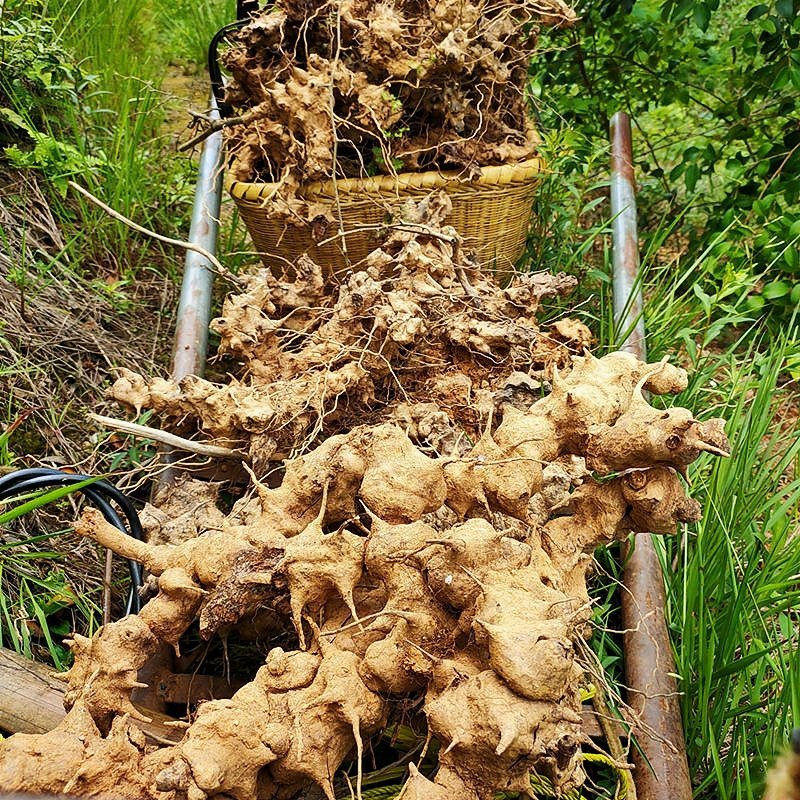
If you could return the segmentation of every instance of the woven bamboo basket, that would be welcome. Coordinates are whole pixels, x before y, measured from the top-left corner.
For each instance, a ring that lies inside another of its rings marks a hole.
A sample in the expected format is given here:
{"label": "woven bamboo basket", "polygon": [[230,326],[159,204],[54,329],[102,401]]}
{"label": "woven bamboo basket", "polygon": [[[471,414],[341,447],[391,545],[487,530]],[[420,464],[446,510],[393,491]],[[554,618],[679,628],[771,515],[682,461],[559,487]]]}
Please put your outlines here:
{"label": "woven bamboo basket", "polygon": [[421,199],[433,191],[446,190],[454,208],[445,223],[454,227],[464,240],[464,248],[476,251],[480,263],[502,274],[508,273],[524,251],[526,237],[532,218],[532,204],[542,166],[542,159],[534,158],[518,164],[482,168],[480,177],[471,181],[460,180],[457,173],[425,172],[376,177],[311,183],[304,187],[300,195],[308,201],[330,203],[334,208],[334,216],[341,215],[343,237],[330,230],[320,245],[312,239],[311,230],[290,225],[269,215],[269,204],[279,184],[228,181],[228,187],[263,262],[272,269],[282,270],[304,252],[334,275],[344,272],[379,245],[379,227],[391,219],[399,207],[408,199]]}

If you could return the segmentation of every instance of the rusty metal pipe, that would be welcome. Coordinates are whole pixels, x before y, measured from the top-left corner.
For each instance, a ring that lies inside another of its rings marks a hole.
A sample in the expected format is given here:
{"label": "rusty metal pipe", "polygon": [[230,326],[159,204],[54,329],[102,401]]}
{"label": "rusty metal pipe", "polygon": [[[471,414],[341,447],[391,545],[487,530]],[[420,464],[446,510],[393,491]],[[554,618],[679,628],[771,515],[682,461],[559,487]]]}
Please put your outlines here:
{"label": "rusty metal pipe", "polygon": [[[691,800],[692,794],[675,673],[675,665],[666,624],[664,579],[651,533],[634,534],[632,547],[623,546],[623,590],[621,598],[624,632],[623,643],[628,702],[638,717],[637,740],[640,750],[634,750],[632,756],[635,767],[635,786],[639,800]],[[617,346],[646,361],[646,354],[642,293],[638,278],[639,254],[630,117],[622,111],[611,118],[610,131],[612,146],[611,169],[611,209],[613,217],[613,287],[615,329],[623,339]]]}

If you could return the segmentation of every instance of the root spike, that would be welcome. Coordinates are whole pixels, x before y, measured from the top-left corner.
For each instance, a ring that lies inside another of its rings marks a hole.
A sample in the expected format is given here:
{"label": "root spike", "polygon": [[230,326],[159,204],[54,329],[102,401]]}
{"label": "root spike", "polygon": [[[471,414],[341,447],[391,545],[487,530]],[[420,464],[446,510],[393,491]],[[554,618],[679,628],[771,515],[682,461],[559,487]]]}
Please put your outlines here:
{"label": "root spike", "polygon": [[499,756],[503,754],[508,749],[515,739],[516,732],[512,726],[504,725],[501,729],[501,737],[494,753]]}
{"label": "root spike", "polygon": [[443,755],[446,755],[454,749],[460,742],[460,738],[456,737],[451,740],[451,742],[443,752]]}

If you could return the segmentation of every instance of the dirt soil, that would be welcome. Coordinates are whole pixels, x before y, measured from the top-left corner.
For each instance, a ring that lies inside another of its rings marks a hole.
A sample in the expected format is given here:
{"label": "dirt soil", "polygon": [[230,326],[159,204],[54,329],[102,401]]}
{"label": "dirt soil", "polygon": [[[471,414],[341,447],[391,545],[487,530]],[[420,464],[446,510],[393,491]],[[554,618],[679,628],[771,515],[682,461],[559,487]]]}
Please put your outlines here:
{"label": "dirt soil", "polygon": [[[241,370],[224,385],[191,378],[176,384],[126,371],[113,388],[114,397],[132,409],[153,408],[161,425],[183,434],[198,433],[241,449],[251,476],[251,491],[227,510],[207,484],[187,482],[145,514],[150,544],[127,538],[90,509],[78,521],[77,533],[145,564],[158,593],[139,614],[108,625],[91,638],[75,636],[65,701],[70,712],[57,730],[41,736],[16,735],[0,743],[0,789],[156,800],[288,798],[314,784],[333,800],[335,775],[349,757],[358,765],[352,793],[361,797],[362,759],[370,741],[416,702],[428,736],[440,744],[435,775],[411,763],[403,800],[490,800],[498,790],[527,791],[532,770],[563,792],[582,784],[580,694],[584,671],[577,652],[591,615],[585,580],[594,548],[636,530],[672,534],[678,523],[698,519],[700,506],[686,496],[680,474],[701,452],[728,453],[722,419],[699,423],[688,409],[650,407],[643,393],[674,394],[686,387],[686,373],[664,362],[645,365],[626,352],[592,357],[586,327],[567,318],[542,331],[535,319],[540,306],[575,283],[565,276],[519,275],[506,287],[461,260],[455,232],[441,225],[450,201],[442,194],[404,211],[405,219],[333,294],[325,291],[320,266],[302,260],[292,281],[258,270],[214,323],[223,351],[238,358]],[[205,639],[260,624],[284,644],[269,651],[252,679],[228,699],[208,700],[182,723],[185,731],[179,744],[149,745],[129,722],[142,714],[130,702],[140,675],[165,641],[177,650],[190,625]]]}
{"label": "dirt soil", "polygon": [[102,409],[105,403],[104,390],[116,366],[125,365],[153,368],[158,361],[157,343],[171,327],[168,310],[175,290],[167,280],[156,276],[138,282],[123,300],[97,286],[104,283],[111,288],[118,275],[94,267],[91,275],[84,275],[78,266],[68,263],[61,231],[32,171],[0,169],[0,226],[4,232],[4,246],[0,255],[0,318],[3,324],[0,339],[0,384],[5,396],[7,422],[14,426],[8,443],[15,454],[51,466],[70,466],[85,470],[102,469],[85,416],[85,408]]}

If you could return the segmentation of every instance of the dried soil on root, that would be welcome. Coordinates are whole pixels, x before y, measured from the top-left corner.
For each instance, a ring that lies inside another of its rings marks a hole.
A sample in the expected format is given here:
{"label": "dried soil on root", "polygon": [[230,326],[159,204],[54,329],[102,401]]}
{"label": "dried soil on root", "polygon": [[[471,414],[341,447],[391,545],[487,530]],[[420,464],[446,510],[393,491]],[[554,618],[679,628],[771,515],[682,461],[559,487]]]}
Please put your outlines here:
{"label": "dried soil on root", "polygon": [[314,180],[458,168],[469,175],[481,167],[522,161],[534,155],[539,139],[532,124],[524,91],[530,59],[536,48],[540,25],[563,26],[576,22],[575,13],[560,0],[509,3],[491,0],[469,3],[448,0],[432,3],[402,0],[330,2],[283,0],[261,13],[232,37],[233,43],[223,60],[232,77],[225,98],[236,114],[226,132],[231,174],[236,180],[274,182],[280,184],[270,202],[271,213],[296,221],[311,221],[330,214],[324,206],[304,203],[298,196],[299,187]]}
{"label": "dried soil on root", "polygon": [[[573,289],[576,280],[566,275],[518,274],[502,289],[490,274],[460,265],[456,232],[451,228],[416,233],[400,224],[379,249],[358,264],[338,288],[325,291],[321,267],[305,257],[299,261],[294,280],[281,280],[264,268],[250,276],[244,293],[228,298],[212,327],[220,336],[220,352],[242,362],[241,376],[222,386],[192,376],[180,382],[145,378],[125,370],[111,391],[116,400],[138,411],[150,407],[173,426],[188,434],[198,427],[208,435],[249,451],[253,465],[303,452],[322,435],[331,435],[359,423],[395,420],[439,456],[467,449],[480,435],[494,393],[504,386],[512,373],[564,366],[592,342],[589,330],[579,322],[563,320],[541,331],[535,317],[542,301]],[[444,193],[402,210],[403,221],[439,227],[452,206]],[[511,381],[507,389],[510,397],[527,389]]]}
{"label": "dried soil on root", "polygon": [[[80,534],[146,564],[159,588],[140,615],[112,623],[90,640],[76,637],[66,702],[71,710],[56,737],[14,737],[0,744],[0,787],[169,800],[281,798],[314,783],[331,799],[335,774],[349,756],[361,763],[367,739],[383,729],[406,700],[420,698],[428,734],[440,742],[438,771],[431,777],[412,767],[403,798],[488,800],[499,790],[523,791],[533,768],[563,792],[582,783],[579,642],[590,616],[585,576],[595,547],[633,531],[673,532],[678,523],[698,518],[699,506],[686,495],[678,473],[702,452],[727,453],[721,420],[699,423],[687,409],[652,409],[642,393],[672,394],[686,387],[686,373],[665,363],[647,365],[622,352],[595,359],[564,332],[582,331],[576,324],[542,332],[535,321],[536,306],[567,283],[562,277],[522,276],[504,289],[480,271],[461,274],[448,236],[397,231],[328,300],[318,289],[318,267],[306,262],[293,285],[262,271],[252,277],[243,295],[229,299],[216,325],[224,348],[241,358],[242,376],[223,387],[195,380],[176,385],[127,373],[113,393],[133,408],[153,407],[166,425],[205,430],[251,450],[254,493],[224,515],[205,492],[196,514],[167,530],[192,494],[185,489],[147,517],[154,544],[135,543],[88,510],[76,526]],[[295,634],[298,646],[270,650],[256,676],[229,699],[204,702],[177,745],[148,749],[127,722],[138,713],[129,701],[139,670],[163,640],[175,644],[198,619],[203,638],[227,631],[258,608]],[[271,458],[295,445],[278,481],[267,481]],[[448,202],[441,198],[425,205],[429,224]],[[387,264],[396,268],[391,282],[381,276]]]}

